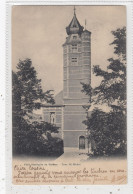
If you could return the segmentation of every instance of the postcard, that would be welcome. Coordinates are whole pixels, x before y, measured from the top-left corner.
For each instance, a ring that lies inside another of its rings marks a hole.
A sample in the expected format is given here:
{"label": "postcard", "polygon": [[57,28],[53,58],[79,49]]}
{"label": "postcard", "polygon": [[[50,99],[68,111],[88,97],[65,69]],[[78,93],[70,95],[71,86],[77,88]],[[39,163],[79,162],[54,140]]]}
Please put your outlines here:
{"label": "postcard", "polygon": [[16,185],[122,185],[127,184],[127,90],[126,84],[127,82],[126,45],[126,6],[116,5],[118,6],[104,5],[99,6],[65,5],[14,5],[12,8],[12,35],[11,39],[12,43],[12,182]]}

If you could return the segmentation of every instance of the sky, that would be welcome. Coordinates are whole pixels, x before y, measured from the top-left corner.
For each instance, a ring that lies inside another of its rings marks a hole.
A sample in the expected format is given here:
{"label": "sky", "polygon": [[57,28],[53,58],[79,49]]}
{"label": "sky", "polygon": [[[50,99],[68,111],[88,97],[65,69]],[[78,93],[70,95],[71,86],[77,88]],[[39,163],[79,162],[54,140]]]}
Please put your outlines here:
{"label": "sky", "polygon": [[[55,94],[61,91],[63,87],[63,50],[62,46],[67,36],[65,28],[69,25],[73,17],[73,6],[13,6],[12,11],[12,67],[15,72],[16,70],[16,66],[19,60],[23,60],[26,58],[30,58],[38,74],[38,78],[42,80],[42,86],[45,91],[53,88]],[[86,29],[92,32],[91,39],[91,66],[98,65],[105,70],[108,64],[107,59],[113,56],[113,46],[109,45],[113,40],[113,36],[110,32],[126,25],[126,6],[76,6],[76,15],[81,25],[84,26],[86,20],[87,22]],[[99,84],[100,80],[92,74],[92,88]]]}

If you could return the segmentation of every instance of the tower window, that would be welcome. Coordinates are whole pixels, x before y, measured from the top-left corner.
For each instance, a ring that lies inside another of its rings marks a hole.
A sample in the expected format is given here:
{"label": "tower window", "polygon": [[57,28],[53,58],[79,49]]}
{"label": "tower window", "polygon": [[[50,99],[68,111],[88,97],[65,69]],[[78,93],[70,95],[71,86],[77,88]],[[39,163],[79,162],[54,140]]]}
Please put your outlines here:
{"label": "tower window", "polygon": [[72,58],[72,63],[77,63],[77,58]]}
{"label": "tower window", "polygon": [[72,47],[73,50],[77,50],[77,44],[73,44]]}

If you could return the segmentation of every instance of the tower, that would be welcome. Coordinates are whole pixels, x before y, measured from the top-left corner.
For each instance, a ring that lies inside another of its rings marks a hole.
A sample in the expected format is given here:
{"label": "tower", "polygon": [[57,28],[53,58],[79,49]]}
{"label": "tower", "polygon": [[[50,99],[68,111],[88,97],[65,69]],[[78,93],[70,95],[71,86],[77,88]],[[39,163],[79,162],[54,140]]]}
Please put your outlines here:
{"label": "tower", "polygon": [[70,23],[66,28],[67,35],[68,35],[64,44],[63,45],[63,70],[64,74],[63,83],[63,101],[65,106],[64,109],[64,125],[63,129],[64,139],[64,146],[67,147],[73,147],[83,149],[87,148],[86,147],[85,143],[86,129],[85,125],[82,123],[86,118],[86,111],[83,107],[87,105],[91,102],[90,101],[91,96],[87,96],[83,93],[82,92],[82,87],[81,82],[89,84],[91,83],[91,33],[82,26],[80,24],[76,16],[75,9],[74,7],[74,15],[71,22]]}

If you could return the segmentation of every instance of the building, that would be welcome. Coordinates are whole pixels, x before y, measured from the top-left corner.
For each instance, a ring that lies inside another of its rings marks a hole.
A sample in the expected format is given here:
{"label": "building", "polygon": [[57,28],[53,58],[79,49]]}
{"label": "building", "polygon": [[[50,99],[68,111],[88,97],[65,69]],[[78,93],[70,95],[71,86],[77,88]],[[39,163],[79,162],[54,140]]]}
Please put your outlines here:
{"label": "building", "polygon": [[70,24],[66,27],[67,37],[65,42],[63,45],[63,70],[64,74],[63,83],[63,90],[55,98],[55,105],[51,105],[45,104],[43,111],[44,120],[51,123],[55,124],[60,127],[59,135],[63,138],[64,142],[64,147],[76,148],[82,151],[88,149],[88,144],[86,136],[87,132],[86,126],[81,122],[85,120],[88,113],[88,107],[90,106],[91,96],[87,96],[81,91],[82,87],[81,82],[91,84],[91,33],[82,26],[80,24],[76,16],[75,9],[74,7],[74,15]]}

